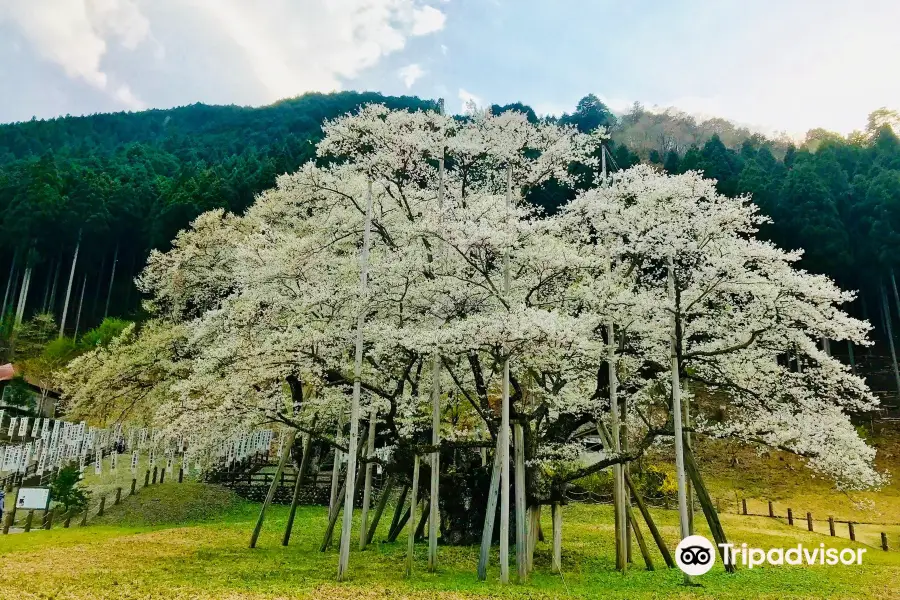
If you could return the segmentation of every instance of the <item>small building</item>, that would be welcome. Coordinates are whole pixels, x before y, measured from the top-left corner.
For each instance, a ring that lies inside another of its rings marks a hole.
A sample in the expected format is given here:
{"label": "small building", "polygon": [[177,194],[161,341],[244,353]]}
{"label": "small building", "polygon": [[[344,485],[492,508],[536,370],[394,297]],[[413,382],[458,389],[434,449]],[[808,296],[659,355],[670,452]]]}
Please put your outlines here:
{"label": "small building", "polygon": [[42,385],[20,372],[13,364],[8,363],[0,366],[0,410],[5,410],[11,414],[18,412],[24,414],[28,413],[35,416],[51,418],[55,418],[59,395],[58,391]]}

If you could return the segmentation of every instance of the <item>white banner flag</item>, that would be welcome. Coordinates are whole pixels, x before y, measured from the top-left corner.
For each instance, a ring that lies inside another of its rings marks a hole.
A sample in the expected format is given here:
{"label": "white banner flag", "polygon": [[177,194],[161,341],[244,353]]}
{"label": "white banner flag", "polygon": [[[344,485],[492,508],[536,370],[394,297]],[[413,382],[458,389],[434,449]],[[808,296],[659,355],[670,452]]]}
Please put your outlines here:
{"label": "white banner flag", "polygon": [[8,432],[8,436],[11,440],[15,436],[17,423],[18,419],[17,417],[11,417]]}
{"label": "white banner flag", "polygon": [[132,475],[136,475],[139,457],[138,450],[132,450],[131,467],[131,471]]}

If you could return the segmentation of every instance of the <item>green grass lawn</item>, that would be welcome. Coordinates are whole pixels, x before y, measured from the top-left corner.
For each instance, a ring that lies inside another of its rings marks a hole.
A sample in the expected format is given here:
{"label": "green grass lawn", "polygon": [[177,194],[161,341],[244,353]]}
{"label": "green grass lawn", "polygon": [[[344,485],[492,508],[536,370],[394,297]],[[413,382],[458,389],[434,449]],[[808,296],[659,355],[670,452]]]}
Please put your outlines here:
{"label": "green grass lawn", "polygon": [[[0,537],[0,598],[21,599],[154,598],[176,599],[347,598],[469,598],[484,597],[533,598],[896,598],[900,593],[900,553],[869,548],[862,566],[840,566],[744,568],[730,576],[719,566],[697,580],[701,587],[683,587],[680,571],[665,569],[661,557],[656,555],[657,572],[646,572],[635,547],[635,563],[625,576],[614,571],[611,507],[575,504],[564,509],[563,576],[549,574],[550,547],[539,542],[535,558],[535,570],[527,584],[500,585],[495,547],[488,582],[479,582],[475,576],[478,548],[440,547],[438,573],[426,572],[425,544],[417,544],[415,570],[411,579],[404,578],[405,536],[395,545],[377,542],[385,537],[388,518],[383,522],[374,545],[360,553],[354,538],[349,581],[336,583],[337,550],[320,553],[318,548],[325,525],[325,509],[305,506],[299,510],[290,547],[280,545],[287,508],[274,507],[256,549],[246,547],[258,508],[218,488],[190,482],[167,483],[145,489],[87,526]],[[732,541],[765,548],[803,543],[808,546],[864,547],[764,518],[723,515],[723,524]],[[675,511],[654,512],[672,548],[678,536]],[[544,514],[543,529],[550,532],[549,514]]]}

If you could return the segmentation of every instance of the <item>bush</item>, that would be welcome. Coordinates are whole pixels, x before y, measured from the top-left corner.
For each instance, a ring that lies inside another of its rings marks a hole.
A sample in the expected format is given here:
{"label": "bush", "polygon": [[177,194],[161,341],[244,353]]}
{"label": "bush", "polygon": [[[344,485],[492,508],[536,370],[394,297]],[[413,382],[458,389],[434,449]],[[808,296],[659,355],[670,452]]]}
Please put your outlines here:
{"label": "bush", "polygon": [[67,512],[72,509],[79,510],[83,509],[87,504],[89,495],[88,491],[78,487],[81,476],[80,469],[76,463],[71,462],[60,469],[50,484],[51,499],[56,502],[63,505],[65,511]]}

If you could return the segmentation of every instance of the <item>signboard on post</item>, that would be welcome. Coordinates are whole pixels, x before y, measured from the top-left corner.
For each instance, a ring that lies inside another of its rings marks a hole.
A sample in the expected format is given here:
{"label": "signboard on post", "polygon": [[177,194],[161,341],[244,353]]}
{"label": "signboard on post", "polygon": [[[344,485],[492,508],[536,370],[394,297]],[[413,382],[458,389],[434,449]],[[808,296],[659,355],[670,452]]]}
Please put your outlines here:
{"label": "signboard on post", "polygon": [[47,510],[49,505],[50,496],[50,492],[49,488],[20,488],[16,500],[16,510]]}

